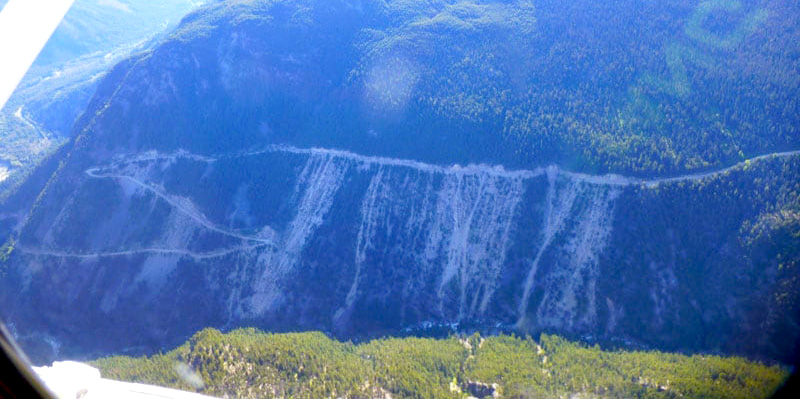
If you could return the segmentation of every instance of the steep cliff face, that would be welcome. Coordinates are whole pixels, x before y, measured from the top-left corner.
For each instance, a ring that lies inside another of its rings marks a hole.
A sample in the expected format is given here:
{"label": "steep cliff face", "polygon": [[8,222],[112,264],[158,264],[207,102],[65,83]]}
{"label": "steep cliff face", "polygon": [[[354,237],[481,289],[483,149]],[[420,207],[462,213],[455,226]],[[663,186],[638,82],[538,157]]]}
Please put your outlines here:
{"label": "steep cliff face", "polygon": [[[74,175],[66,196],[51,187],[41,204],[61,198],[57,205],[40,205],[26,225],[14,251],[16,267],[6,279],[15,283],[16,299],[6,298],[10,323],[28,329],[44,325],[65,327],[64,351],[116,350],[129,345],[158,346],[204,326],[256,325],[274,329],[325,329],[344,337],[360,337],[434,324],[463,323],[532,332],[546,330],[626,338],[667,348],[740,350],[736,338],[750,333],[768,340],[764,315],[750,314],[753,306],[769,307],[767,296],[776,280],[772,266],[762,258],[747,259],[738,238],[739,228],[761,208],[780,201],[773,197],[753,205],[757,181],[732,198],[716,198],[717,190],[703,187],[753,181],[741,167],[707,177],[689,176],[679,181],[646,180],[610,175],[594,176],[565,172],[556,167],[510,171],[498,166],[478,165],[444,167],[401,159],[364,156],[340,150],[269,146],[259,150],[202,156],[184,151],[117,156]],[[763,162],[758,174],[779,182],[796,176],[797,156]],[[719,200],[728,208],[710,212]]]}
{"label": "steep cliff face", "polygon": [[[537,162],[518,156],[518,142],[501,133],[511,114],[496,113],[488,98],[504,99],[494,80],[457,79],[474,84],[461,91],[435,93],[426,78],[442,72],[429,60],[449,54],[434,46],[431,54],[409,53],[402,40],[420,41],[454,18],[472,27],[445,37],[465,44],[456,54],[489,57],[474,33],[535,32],[534,17],[515,21],[509,10],[534,12],[528,3],[482,3],[464,10],[453,5],[427,11],[428,19],[410,24],[402,6],[364,1],[227,2],[189,16],[171,38],[156,49],[118,65],[101,84],[57,170],[35,199],[30,215],[4,215],[16,238],[0,283],[0,307],[21,341],[39,356],[79,356],[122,351],[150,351],[177,344],[199,328],[255,325],[269,330],[322,329],[349,339],[450,324],[525,332],[553,331],[632,341],[665,349],[718,350],[777,358],[797,333],[794,323],[798,301],[791,295],[797,254],[798,156],[785,152],[711,172],[652,179],[574,172],[582,153],[553,143],[548,135],[532,137],[552,153]],[[512,92],[527,85],[504,61],[493,73]]]}

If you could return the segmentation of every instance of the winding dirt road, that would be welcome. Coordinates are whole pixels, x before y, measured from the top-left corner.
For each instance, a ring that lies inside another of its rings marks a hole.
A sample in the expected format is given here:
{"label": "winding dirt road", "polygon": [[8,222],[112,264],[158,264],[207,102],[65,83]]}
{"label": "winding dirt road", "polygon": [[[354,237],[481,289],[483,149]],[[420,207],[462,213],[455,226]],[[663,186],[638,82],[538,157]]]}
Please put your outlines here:
{"label": "winding dirt road", "polygon": [[615,174],[594,175],[562,170],[554,165],[544,168],[540,167],[532,170],[507,170],[502,167],[482,164],[465,166],[455,165],[447,167],[423,163],[418,161],[362,155],[343,150],[316,148],[305,149],[282,145],[274,145],[261,150],[228,154],[213,157],[194,154],[181,150],[171,154],[161,154],[155,151],[150,151],[113,162],[109,165],[90,168],[84,171],[89,178],[124,180],[134,184],[150,192],[203,227],[211,231],[246,242],[255,243],[203,253],[199,253],[183,249],[153,248],[136,249],[90,254],[64,252],[60,251],[19,247],[21,251],[32,255],[89,259],[102,257],[125,256],[146,253],[186,256],[198,260],[222,257],[234,253],[265,247],[277,248],[274,237],[267,238],[256,235],[246,235],[217,225],[210,221],[189,199],[170,195],[161,188],[147,183],[129,175],[108,172],[123,165],[129,165],[134,162],[146,162],[161,161],[174,162],[178,159],[189,159],[200,162],[213,163],[220,160],[262,155],[266,153],[283,152],[295,154],[319,154],[343,158],[362,165],[378,165],[410,168],[430,173],[457,174],[486,174],[511,178],[528,179],[546,174],[550,175],[554,173],[576,181],[599,185],[619,186],[642,185],[649,187],[678,182],[696,181],[720,175],[759,161],[796,156],[800,155],[800,150],[770,153],[747,159],[730,166],[710,171],[652,179],[646,179]]}
{"label": "winding dirt road", "polygon": [[250,246],[239,246],[232,248],[200,253],[186,250],[176,249],[148,248],[131,250],[91,253],[87,254],[25,248],[27,247],[18,248],[22,251],[31,255],[68,258],[89,259],[95,259],[105,257],[129,256],[133,255],[149,253],[156,254],[186,256],[199,260],[223,257],[233,253],[242,252],[265,246],[263,245],[254,245]]}

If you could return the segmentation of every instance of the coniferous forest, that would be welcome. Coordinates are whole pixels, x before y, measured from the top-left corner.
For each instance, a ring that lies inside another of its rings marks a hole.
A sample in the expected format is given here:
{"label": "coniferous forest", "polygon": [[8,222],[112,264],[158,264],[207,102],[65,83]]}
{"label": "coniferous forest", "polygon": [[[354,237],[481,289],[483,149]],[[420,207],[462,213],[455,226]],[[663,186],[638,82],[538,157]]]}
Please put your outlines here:
{"label": "coniferous forest", "polygon": [[625,398],[768,398],[788,376],[788,370],[780,366],[768,366],[740,358],[698,354],[690,356],[653,351],[615,351],[573,342],[555,335],[542,334],[538,340],[506,335],[483,337],[478,334],[444,339],[420,338],[385,338],[357,344],[336,341],[319,332],[269,334],[248,327],[225,334],[215,329],[204,329],[178,348],[163,354],[138,358],[119,356],[97,360],[92,364],[107,378],[167,386],[227,398],[292,397],[299,398],[347,397],[358,398],[429,398],[500,397],[509,398],[578,397]]}

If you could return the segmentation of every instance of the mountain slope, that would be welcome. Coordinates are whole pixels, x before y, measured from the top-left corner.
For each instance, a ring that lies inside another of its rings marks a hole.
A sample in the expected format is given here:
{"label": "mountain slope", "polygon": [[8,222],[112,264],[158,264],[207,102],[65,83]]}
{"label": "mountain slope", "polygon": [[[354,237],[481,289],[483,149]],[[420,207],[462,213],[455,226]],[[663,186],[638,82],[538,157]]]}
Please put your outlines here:
{"label": "mountain slope", "polygon": [[77,0],[73,5],[5,107],[0,115],[0,196],[4,197],[29,174],[36,165],[68,140],[75,120],[87,106],[102,76],[117,63],[131,54],[149,47],[175,27],[182,16],[204,2],[188,0],[174,0],[157,2],[136,0]]}
{"label": "mountain slope", "polygon": [[[769,1],[757,6],[714,0],[693,8],[676,1],[646,9],[652,20],[630,14],[638,8],[623,3],[606,6],[519,2],[226,1],[193,14],[158,48],[117,65],[100,85],[46,186],[26,199],[35,205],[29,214],[5,213],[2,220],[14,240],[0,284],[0,309],[26,347],[40,358],[151,351],[178,343],[199,328],[255,325],[273,330],[322,329],[349,338],[456,328],[522,332],[555,331],[665,349],[716,351],[787,360],[797,338],[800,159],[794,152],[776,153],[797,144],[793,70],[783,70],[791,51],[764,54],[763,39],[772,34],[789,49],[797,28],[777,16],[795,3]],[[690,39],[701,58],[737,65],[757,60],[762,63],[741,69],[676,64]],[[671,82],[656,84],[661,61],[674,68]],[[747,161],[741,157],[777,153]]]}

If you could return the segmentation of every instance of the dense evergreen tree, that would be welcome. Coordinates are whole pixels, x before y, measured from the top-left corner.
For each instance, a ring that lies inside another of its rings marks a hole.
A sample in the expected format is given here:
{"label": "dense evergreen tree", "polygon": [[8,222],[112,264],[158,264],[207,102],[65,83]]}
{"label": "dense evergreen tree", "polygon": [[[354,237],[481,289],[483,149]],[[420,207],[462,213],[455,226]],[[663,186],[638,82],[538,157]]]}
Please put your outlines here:
{"label": "dense evergreen tree", "polygon": [[478,335],[437,340],[420,338],[386,338],[357,345],[335,341],[318,332],[274,334],[263,333],[253,329],[241,329],[225,334],[213,329],[207,329],[198,333],[182,346],[170,352],[136,359],[120,356],[101,359],[94,362],[105,378],[169,386],[222,397],[241,398],[284,397],[316,398],[325,397],[377,398],[384,397],[417,398],[456,398],[494,394],[514,398],[567,397],[575,393],[612,398],[766,398],[788,377],[788,370],[780,366],[767,366],[741,358],[704,355],[685,355],[657,352],[607,351],[596,345],[591,347],[551,335],[543,335],[537,340],[504,335],[484,338]]}

